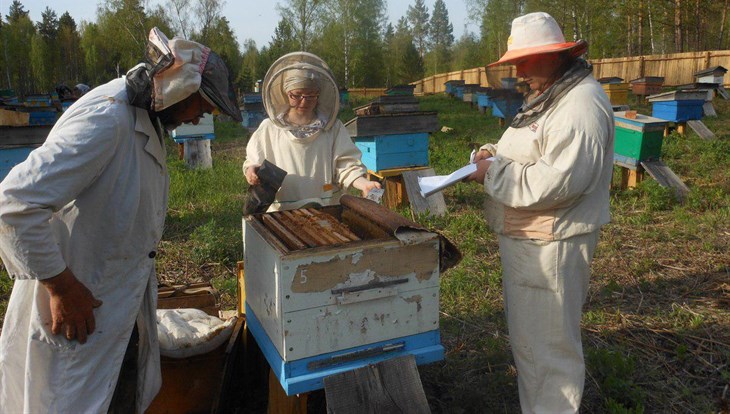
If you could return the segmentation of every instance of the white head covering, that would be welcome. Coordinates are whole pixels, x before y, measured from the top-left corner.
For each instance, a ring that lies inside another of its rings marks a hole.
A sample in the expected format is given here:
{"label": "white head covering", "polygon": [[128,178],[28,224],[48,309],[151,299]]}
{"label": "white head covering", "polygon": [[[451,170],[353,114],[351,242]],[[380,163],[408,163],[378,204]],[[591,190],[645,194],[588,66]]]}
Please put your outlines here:
{"label": "white head covering", "polygon": [[148,42],[148,55],[153,65],[160,64],[159,69],[153,72],[152,81],[152,107],[154,111],[161,111],[187,98],[197,92],[208,102],[237,121],[241,121],[241,115],[236,104],[236,96],[229,78],[228,70],[221,58],[207,47],[196,42],[177,37],[170,40],[156,27],[150,31]]}
{"label": "white head covering", "polygon": [[285,92],[298,89],[311,89],[320,90],[319,86],[318,77],[316,72],[304,69],[295,69],[286,72],[283,87]]}
{"label": "white head covering", "polygon": [[262,91],[262,97],[265,109],[271,121],[276,125],[282,128],[290,127],[283,122],[283,115],[289,111],[289,102],[287,92],[294,89],[319,89],[319,97],[316,109],[317,115],[324,123],[323,130],[329,130],[336,120],[339,109],[339,90],[331,70],[323,60],[317,56],[307,52],[292,52],[278,59],[269,69],[264,79]]}

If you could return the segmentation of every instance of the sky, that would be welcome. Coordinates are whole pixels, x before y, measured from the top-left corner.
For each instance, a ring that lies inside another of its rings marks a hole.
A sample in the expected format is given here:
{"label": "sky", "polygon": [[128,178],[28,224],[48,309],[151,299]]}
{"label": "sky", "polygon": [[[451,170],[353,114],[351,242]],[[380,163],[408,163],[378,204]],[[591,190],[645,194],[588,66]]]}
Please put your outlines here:
{"label": "sky", "polygon": [[[236,35],[241,49],[246,39],[254,39],[258,48],[268,45],[274,34],[274,30],[280,19],[276,7],[277,3],[285,3],[277,0],[226,0],[222,13],[229,21]],[[20,0],[25,10],[29,11],[31,20],[37,22],[41,20],[41,14],[48,5],[59,17],[67,10],[79,25],[80,20],[95,21],[97,5],[100,0]],[[465,31],[472,32],[478,31],[477,25],[468,21],[465,0],[444,0],[454,31],[455,40],[459,39]],[[395,26],[399,18],[405,15],[409,5],[414,4],[415,0],[386,0],[389,21]],[[0,0],[0,12],[3,16],[7,15],[12,0]],[[434,0],[424,0],[430,14],[432,13]],[[164,4],[165,0],[150,0],[150,5]]]}

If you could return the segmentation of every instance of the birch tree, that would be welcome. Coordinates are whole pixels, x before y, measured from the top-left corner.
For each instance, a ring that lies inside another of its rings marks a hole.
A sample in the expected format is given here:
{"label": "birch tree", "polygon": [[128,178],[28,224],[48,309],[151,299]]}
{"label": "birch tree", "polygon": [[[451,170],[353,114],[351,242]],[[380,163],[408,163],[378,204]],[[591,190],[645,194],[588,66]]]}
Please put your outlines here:
{"label": "birch tree", "polygon": [[321,12],[324,6],[324,0],[287,0],[283,7],[281,4],[277,5],[280,15],[288,20],[292,27],[296,38],[299,43],[299,49],[306,51],[309,49],[311,41],[315,34],[321,19]]}

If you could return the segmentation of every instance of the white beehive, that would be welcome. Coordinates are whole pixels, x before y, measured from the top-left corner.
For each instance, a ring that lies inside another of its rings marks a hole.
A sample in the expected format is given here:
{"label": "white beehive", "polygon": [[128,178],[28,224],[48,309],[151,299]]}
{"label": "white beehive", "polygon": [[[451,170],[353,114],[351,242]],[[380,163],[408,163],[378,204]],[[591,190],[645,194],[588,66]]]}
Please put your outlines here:
{"label": "white beehive", "polygon": [[[428,231],[406,231],[398,239],[339,205],[320,209],[306,209],[249,216],[244,221],[244,256],[246,304],[253,313],[283,361],[292,361],[396,338],[439,330],[439,235]],[[303,242],[320,239],[319,245],[296,246],[296,241],[288,240],[292,236]]]}

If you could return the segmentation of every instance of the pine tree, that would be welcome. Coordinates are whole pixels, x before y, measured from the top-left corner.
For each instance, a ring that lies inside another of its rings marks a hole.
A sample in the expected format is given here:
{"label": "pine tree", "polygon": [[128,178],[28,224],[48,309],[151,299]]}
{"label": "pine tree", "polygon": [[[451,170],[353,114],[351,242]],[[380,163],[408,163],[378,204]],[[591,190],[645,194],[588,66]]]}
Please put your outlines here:
{"label": "pine tree", "polygon": [[423,0],[416,0],[414,5],[408,7],[406,15],[411,28],[411,32],[416,46],[418,50],[420,57],[423,58],[426,52],[427,46],[427,40],[429,32],[429,14]]}
{"label": "pine tree", "polygon": [[432,69],[434,74],[448,71],[450,67],[450,52],[454,41],[453,30],[453,25],[450,23],[447,10],[443,0],[436,0],[432,16],[429,25],[429,36],[430,52],[429,57],[432,62]]}

